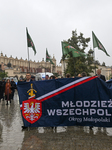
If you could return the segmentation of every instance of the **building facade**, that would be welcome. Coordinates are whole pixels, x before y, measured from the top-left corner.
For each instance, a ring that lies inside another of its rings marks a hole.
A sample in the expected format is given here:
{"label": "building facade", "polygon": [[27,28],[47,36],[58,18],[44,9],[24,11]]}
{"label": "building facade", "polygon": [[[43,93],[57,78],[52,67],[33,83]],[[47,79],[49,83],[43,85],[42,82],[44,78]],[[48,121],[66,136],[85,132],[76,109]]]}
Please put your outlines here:
{"label": "building facade", "polygon": [[[5,70],[5,72],[7,72],[9,77],[11,76],[15,77],[13,76],[17,76],[19,78],[22,76],[24,78],[27,72],[31,72],[30,73],[35,75],[37,73],[42,72],[46,72],[44,71],[48,72],[55,73],[59,75],[62,75],[62,67],[57,65],[56,64],[56,60],[54,56],[53,56],[52,60],[54,64],[54,65],[49,62],[45,62],[43,58],[42,61],[38,62],[40,61],[36,62],[31,60],[29,62],[26,58],[26,60],[22,59],[22,56],[21,59],[16,58],[18,57],[14,58],[12,56],[8,57],[5,55],[2,54],[4,53],[1,53],[0,58],[0,68],[1,70]],[[29,68],[29,63],[30,65],[30,71]],[[9,65],[10,67],[7,66]]]}

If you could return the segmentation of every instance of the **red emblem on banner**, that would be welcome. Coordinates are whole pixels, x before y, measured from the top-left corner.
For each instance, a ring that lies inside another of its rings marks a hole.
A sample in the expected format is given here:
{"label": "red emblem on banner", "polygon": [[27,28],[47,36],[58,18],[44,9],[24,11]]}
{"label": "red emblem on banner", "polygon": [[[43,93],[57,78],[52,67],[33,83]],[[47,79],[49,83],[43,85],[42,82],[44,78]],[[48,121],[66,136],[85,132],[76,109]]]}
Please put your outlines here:
{"label": "red emblem on banner", "polygon": [[36,122],[38,120],[39,120],[42,114],[42,104],[39,100],[33,99],[28,99],[30,100],[23,101],[22,104],[22,114],[25,119],[32,124]]}

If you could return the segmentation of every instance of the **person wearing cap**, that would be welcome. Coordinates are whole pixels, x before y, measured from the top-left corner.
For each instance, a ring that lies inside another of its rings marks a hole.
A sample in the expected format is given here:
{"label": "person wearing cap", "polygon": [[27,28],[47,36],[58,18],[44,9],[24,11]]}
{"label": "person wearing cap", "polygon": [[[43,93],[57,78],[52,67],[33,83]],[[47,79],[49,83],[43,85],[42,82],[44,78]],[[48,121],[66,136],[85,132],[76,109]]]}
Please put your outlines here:
{"label": "person wearing cap", "polygon": [[35,76],[33,75],[31,75],[31,81],[35,81]]}

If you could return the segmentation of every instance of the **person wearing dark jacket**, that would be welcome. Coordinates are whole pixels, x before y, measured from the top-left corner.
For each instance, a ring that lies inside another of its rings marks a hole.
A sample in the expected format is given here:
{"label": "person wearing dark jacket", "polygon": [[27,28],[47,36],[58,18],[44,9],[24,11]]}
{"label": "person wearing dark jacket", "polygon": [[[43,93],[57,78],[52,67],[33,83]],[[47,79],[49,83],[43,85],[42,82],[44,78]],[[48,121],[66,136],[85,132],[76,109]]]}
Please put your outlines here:
{"label": "person wearing dark jacket", "polygon": [[35,81],[35,76],[31,75],[31,81]]}
{"label": "person wearing dark jacket", "polygon": [[16,84],[12,78],[11,81],[11,91],[12,89],[11,99],[13,99],[15,90],[16,88]]}
{"label": "person wearing dark jacket", "polygon": [[[23,82],[30,82],[31,80],[31,74],[30,73],[26,73],[26,80]],[[22,129],[25,129],[29,127],[23,126],[22,125]]]}
{"label": "person wearing dark jacket", "polygon": [[2,79],[1,89],[2,87],[1,92],[2,93],[1,98],[3,98],[4,101],[5,97],[5,93],[4,95],[5,91],[5,83],[6,85],[5,79]]}
{"label": "person wearing dark jacket", "polygon": [[100,78],[104,81],[106,81],[105,76],[101,74],[101,70],[99,68],[97,71],[96,77],[97,75],[99,79]]}
{"label": "person wearing dark jacket", "polygon": [[2,97],[2,81],[0,81],[0,101]]}

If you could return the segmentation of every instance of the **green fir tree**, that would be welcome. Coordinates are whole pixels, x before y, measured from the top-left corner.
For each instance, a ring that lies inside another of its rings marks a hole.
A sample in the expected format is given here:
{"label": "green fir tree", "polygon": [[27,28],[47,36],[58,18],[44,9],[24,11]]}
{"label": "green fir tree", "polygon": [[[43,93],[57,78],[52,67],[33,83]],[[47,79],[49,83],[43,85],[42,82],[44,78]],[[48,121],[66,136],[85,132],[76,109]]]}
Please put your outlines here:
{"label": "green fir tree", "polygon": [[[91,53],[88,52],[86,55],[87,56],[74,57],[71,55],[69,55],[69,58],[67,60],[67,68],[65,72],[66,73],[70,73],[72,77],[73,76],[75,75],[76,76],[81,73],[84,72],[86,72],[88,76],[89,75],[94,71],[92,70],[96,68],[94,67],[96,66],[92,65],[94,61],[92,56]],[[65,42],[67,42],[77,50],[82,53],[85,53],[85,50],[88,46],[89,41],[90,43],[90,38],[85,38],[83,35],[83,33],[80,33],[79,37],[77,34],[77,31],[75,30],[76,31],[72,31],[72,37],[68,39],[69,40]]]}

